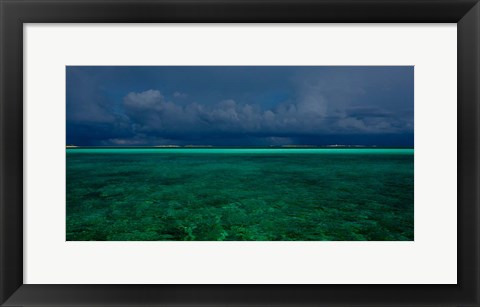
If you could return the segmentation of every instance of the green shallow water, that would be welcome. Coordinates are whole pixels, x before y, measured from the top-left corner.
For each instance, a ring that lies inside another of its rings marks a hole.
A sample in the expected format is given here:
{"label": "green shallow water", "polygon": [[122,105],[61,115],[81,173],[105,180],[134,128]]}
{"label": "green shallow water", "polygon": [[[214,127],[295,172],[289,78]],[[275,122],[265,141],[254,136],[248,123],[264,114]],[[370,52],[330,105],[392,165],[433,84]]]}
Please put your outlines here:
{"label": "green shallow water", "polygon": [[266,149],[170,148],[102,149],[67,149],[66,177],[67,181],[66,240],[113,240],[132,241],[157,240],[161,241],[194,240],[295,240],[299,241],[409,240],[414,240],[414,160],[413,149],[314,149],[310,148]]}

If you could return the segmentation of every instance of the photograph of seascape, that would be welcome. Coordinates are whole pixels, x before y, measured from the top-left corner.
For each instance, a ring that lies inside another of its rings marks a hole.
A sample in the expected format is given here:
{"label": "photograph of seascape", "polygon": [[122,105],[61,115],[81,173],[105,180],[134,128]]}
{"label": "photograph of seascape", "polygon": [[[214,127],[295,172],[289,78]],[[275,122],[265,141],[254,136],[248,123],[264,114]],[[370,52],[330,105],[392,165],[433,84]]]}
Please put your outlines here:
{"label": "photograph of seascape", "polygon": [[66,66],[66,241],[414,241],[414,66]]}

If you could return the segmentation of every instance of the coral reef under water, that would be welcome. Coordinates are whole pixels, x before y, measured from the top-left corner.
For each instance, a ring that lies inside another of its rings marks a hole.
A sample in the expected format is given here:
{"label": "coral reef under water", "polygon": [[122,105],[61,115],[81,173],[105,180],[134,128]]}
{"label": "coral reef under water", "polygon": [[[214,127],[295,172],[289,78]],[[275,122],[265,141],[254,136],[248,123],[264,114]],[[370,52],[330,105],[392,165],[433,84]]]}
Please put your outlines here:
{"label": "coral reef under water", "polygon": [[414,176],[413,149],[288,149],[277,152],[273,149],[222,152],[214,149],[67,149],[67,167],[66,240],[148,241],[214,240],[253,241],[275,240],[316,241],[405,240],[414,240]]}

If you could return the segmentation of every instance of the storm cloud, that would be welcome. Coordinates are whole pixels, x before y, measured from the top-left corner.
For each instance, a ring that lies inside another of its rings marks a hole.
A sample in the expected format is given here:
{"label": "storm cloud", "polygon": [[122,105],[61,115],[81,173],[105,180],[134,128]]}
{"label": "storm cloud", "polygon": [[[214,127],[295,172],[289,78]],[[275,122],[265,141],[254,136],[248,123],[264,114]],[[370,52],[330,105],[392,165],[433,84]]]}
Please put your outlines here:
{"label": "storm cloud", "polygon": [[413,146],[413,67],[77,67],[69,66],[67,70],[67,144],[105,146],[140,146],[174,144],[179,145],[194,144],[230,146],[307,145],[350,144],[388,146]]}

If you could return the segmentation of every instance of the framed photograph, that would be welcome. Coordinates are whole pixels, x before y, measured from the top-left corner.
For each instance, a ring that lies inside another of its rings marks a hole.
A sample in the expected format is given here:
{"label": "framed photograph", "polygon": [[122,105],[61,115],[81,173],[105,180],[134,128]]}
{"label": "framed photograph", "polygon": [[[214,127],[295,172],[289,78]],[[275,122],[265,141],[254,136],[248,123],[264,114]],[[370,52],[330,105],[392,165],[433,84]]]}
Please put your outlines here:
{"label": "framed photograph", "polygon": [[79,306],[118,305],[147,306],[212,305],[301,306],[479,306],[479,222],[479,120],[480,6],[476,0],[382,1],[155,1],[20,1],[0,0],[1,20],[1,147],[1,247],[0,302],[4,306]]}

